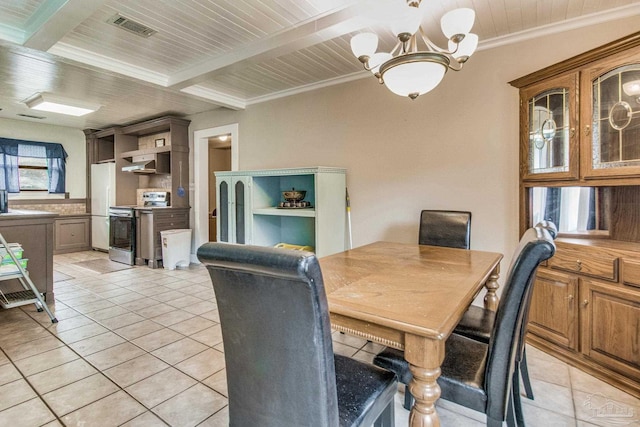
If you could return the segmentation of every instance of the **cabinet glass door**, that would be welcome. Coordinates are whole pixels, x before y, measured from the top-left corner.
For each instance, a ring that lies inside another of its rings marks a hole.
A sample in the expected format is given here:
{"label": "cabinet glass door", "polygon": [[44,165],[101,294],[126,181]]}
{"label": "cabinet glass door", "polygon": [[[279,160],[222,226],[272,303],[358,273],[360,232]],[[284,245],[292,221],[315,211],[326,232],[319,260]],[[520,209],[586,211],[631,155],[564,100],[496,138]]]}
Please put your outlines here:
{"label": "cabinet glass door", "polygon": [[522,120],[527,131],[522,133],[526,149],[520,151],[524,154],[521,160],[526,171],[524,179],[546,179],[575,178],[578,174],[578,157],[575,130],[576,99],[575,92],[577,81],[576,74],[571,76],[559,79],[529,88],[523,91],[521,99],[526,102],[525,113]]}
{"label": "cabinet glass door", "polygon": [[640,64],[633,64],[620,67],[593,78],[591,82],[591,104],[592,104],[590,125],[591,163],[587,174],[592,176],[638,174],[640,170]]}
{"label": "cabinet glass door", "polygon": [[246,201],[245,192],[245,184],[242,180],[235,181],[235,242],[241,244],[245,244],[245,233],[246,227],[245,220],[246,212],[245,199]]}
{"label": "cabinet glass door", "polygon": [[227,181],[221,181],[219,185],[218,191],[217,220],[219,229],[218,236],[219,241],[224,242],[229,242],[229,189]]}

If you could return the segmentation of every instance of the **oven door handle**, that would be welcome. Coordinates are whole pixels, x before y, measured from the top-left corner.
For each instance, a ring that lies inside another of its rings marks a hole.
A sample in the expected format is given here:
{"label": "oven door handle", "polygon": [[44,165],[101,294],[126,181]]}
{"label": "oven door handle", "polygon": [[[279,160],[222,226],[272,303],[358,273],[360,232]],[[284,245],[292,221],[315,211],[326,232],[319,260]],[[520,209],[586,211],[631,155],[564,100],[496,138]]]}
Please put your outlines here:
{"label": "oven door handle", "polygon": [[133,218],[133,216],[131,214],[127,213],[121,213],[111,212],[110,211],[109,216],[113,217],[126,218]]}

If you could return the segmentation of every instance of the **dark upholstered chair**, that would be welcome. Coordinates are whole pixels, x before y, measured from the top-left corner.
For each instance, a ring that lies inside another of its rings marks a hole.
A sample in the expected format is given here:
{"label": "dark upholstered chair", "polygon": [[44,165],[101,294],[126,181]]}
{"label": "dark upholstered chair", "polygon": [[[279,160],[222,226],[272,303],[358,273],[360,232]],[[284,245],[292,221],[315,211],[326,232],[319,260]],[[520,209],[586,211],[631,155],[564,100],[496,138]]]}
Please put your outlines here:
{"label": "dark upholstered chair", "polygon": [[422,245],[440,246],[466,249],[470,249],[470,236],[471,212],[461,211],[429,210],[423,210],[420,217],[419,236],[418,242]]}
{"label": "dark upholstered chair", "polygon": [[[454,333],[468,337],[477,340],[488,343],[492,331],[495,318],[495,312],[476,306],[471,306],[465,314],[463,318],[454,331]],[[525,346],[526,328],[528,322],[528,318],[524,318],[521,343],[521,348],[516,359],[516,373],[520,372],[522,378],[526,396],[530,399],[534,398],[526,360],[526,350]],[[548,231],[552,239],[557,238],[557,228],[553,222],[544,220],[538,223],[536,227],[544,228]],[[519,378],[517,374],[514,377],[514,390],[517,390],[517,396],[513,396],[517,413],[520,409],[519,404]]]}
{"label": "dark upholstered chair", "polygon": [[[465,211],[433,210],[422,210],[420,215],[419,234],[418,243],[421,245],[426,245],[448,247],[464,249],[470,249],[470,238],[471,212]],[[387,369],[393,370],[398,376],[401,382],[407,385],[411,377],[407,364],[401,363],[398,366],[390,361],[386,362]],[[409,390],[408,386],[405,386],[404,403],[404,408],[409,410],[413,402],[413,398]]]}
{"label": "dark upholstered chair", "polygon": [[[483,342],[456,334],[451,335],[445,346],[445,359],[441,368],[441,375],[438,381],[442,391],[441,398],[446,399],[486,414],[488,427],[501,426],[505,419],[509,425],[514,425],[513,400],[513,380],[517,356],[521,345],[523,324],[527,317],[534,276],[539,264],[555,254],[555,247],[551,235],[542,227],[534,227],[525,232],[512,259],[508,272],[488,343]],[[402,363],[407,364],[401,351],[390,349],[376,356],[374,363],[380,366],[393,368]],[[406,379],[400,376],[401,382]],[[394,362],[390,367],[389,361]]]}
{"label": "dark upholstered chair", "polygon": [[212,281],[220,316],[226,365],[229,397],[229,426],[291,427],[308,426],[368,426],[389,427],[394,425],[394,395],[397,390],[397,380],[394,373],[333,353],[328,306],[319,264],[314,254],[300,251],[220,243],[206,243],[198,249],[198,258],[207,267]]}

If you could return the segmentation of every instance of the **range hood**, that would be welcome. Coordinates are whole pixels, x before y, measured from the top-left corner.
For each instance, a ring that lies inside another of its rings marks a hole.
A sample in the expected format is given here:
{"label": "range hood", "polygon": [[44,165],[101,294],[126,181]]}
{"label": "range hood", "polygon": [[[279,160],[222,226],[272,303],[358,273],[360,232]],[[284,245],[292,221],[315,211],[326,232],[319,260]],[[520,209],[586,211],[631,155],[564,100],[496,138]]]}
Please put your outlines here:
{"label": "range hood", "polygon": [[133,155],[131,164],[121,168],[123,172],[129,172],[141,174],[166,174],[170,173],[169,155],[165,153],[157,154],[159,153],[152,153],[135,156]]}
{"label": "range hood", "polygon": [[129,165],[122,167],[122,172],[130,172],[144,174],[152,174],[156,173],[156,160],[149,160],[147,161],[134,162]]}

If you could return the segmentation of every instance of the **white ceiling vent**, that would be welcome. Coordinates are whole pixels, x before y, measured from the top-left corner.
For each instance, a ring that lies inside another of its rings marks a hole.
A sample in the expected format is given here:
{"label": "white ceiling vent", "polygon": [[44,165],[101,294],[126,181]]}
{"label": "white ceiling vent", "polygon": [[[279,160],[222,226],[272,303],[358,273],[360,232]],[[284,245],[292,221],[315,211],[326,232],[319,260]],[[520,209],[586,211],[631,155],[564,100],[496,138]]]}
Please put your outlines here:
{"label": "white ceiling vent", "polygon": [[150,28],[145,25],[138,22],[134,21],[119,14],[115,14],[115,15],[108,19],[107,23],[117,26],[125,30],[145,38],[149,37],[157,32],[157,31]]}

